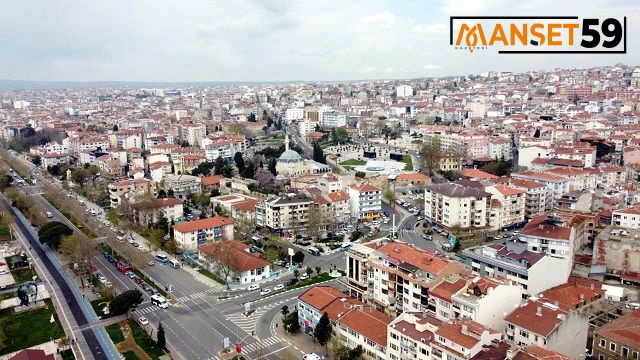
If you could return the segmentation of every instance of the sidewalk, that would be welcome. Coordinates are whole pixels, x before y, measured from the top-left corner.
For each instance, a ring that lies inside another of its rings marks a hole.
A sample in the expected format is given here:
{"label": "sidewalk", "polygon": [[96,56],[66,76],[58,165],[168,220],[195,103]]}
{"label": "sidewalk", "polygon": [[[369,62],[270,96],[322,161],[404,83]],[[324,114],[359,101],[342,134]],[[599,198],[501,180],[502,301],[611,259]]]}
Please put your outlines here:
{"label": "sidewalk", "polygon": [[300,331],[294,334],[289,334],[282,328],[282,314],[279,312],[275,319],[275,323],[279,325],[275,328],[275,335],[300,353],[300,357],[305,354],[314,353],[326,359],[332,358],[329,356],[325,356],[325,347],[321,346],[318,342],[313,339],[312,333],[306,334],[300,328]]}

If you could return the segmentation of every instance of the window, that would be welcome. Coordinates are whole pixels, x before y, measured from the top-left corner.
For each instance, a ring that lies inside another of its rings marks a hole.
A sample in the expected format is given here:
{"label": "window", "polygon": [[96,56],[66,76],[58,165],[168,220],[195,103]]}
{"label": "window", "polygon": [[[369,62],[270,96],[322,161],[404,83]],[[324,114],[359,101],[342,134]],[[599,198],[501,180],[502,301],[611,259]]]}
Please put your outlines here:
{"label": "window", "polygon": [[622,356],[625,358],[627,358],[629,354],[629,349],[625,347],[622,347]]}
{"label": "window", "polygon": [[612,342],[611,342],[609,347],[610,351],[615,352],[616,350],[616,344]]}
{"label": "window", "polygon": [[524,331],[525,330],[520,330],[520,336],[525,337],[523,338],[528,338],[529,336],[528,332]]}
{"label": "window", "polygon": [[605,360],[605,359],[604,355],[600,354],[598,357],[598,360]]}

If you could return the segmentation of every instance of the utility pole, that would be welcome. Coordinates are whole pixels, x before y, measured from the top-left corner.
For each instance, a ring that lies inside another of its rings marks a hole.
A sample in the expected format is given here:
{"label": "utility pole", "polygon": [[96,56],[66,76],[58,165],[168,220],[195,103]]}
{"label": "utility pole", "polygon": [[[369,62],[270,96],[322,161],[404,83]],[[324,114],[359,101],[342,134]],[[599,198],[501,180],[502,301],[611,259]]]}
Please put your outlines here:
{"label": "utility pole", "polygon": [[392,222],[391,237],[392,241],[395,240],[395,236],[396,230],[395,226],[396,212],[396,184],[395,180],[392,180],[393,185],[392,208]]}

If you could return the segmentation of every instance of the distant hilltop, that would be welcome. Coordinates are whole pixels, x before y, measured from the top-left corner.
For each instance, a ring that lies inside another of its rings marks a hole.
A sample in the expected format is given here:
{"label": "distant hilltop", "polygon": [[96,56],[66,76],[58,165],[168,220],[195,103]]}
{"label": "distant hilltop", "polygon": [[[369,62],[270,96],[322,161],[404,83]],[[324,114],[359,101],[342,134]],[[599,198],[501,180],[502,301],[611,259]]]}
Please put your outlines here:
{"label": "distant hilltop", "polygon": [[277,83],[275,82],[239,82],[227,81],[189,82],[143,82],[121,81],[40,81],[18,80],[0,79],[0,90],[18,90],[41,89],[87,88],[160,88],[183,87],[220,87]]}

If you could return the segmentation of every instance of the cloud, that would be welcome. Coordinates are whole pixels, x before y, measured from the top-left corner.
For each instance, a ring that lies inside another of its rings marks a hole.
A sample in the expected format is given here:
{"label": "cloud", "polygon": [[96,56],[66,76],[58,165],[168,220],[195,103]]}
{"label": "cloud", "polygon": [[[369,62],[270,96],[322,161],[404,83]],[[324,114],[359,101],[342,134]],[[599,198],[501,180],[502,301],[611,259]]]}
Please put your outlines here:
{"label": "cloud", "polygon": [[423,69],[428,71],[433,70],[439,70],[443,68],[439,65],[433,64],[425,64],[423,67]]}

